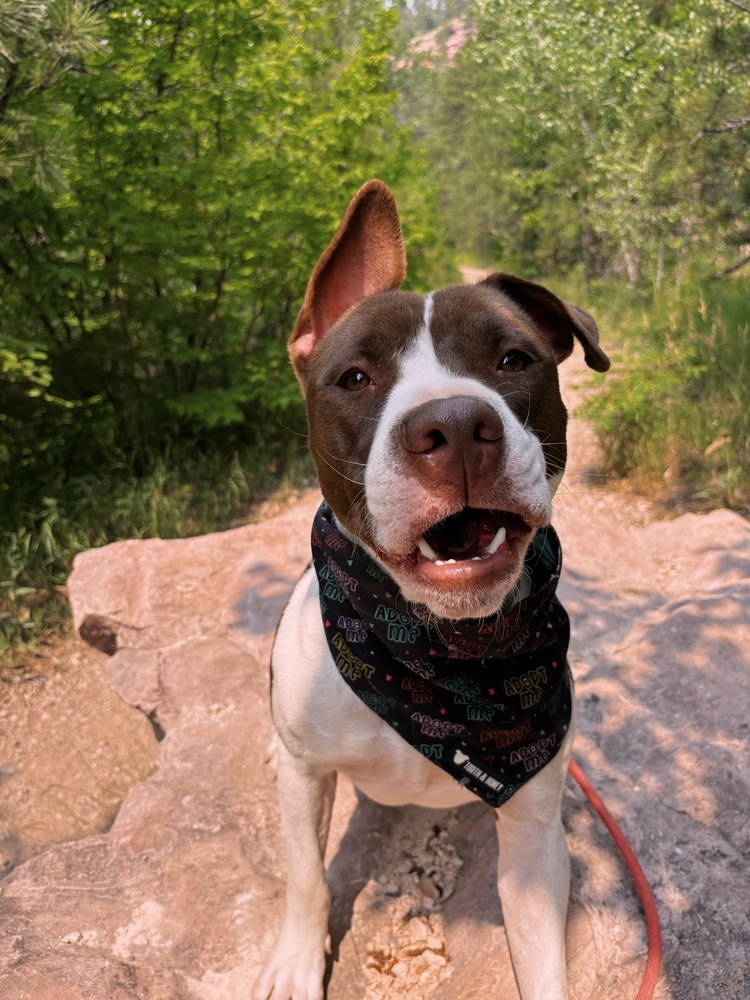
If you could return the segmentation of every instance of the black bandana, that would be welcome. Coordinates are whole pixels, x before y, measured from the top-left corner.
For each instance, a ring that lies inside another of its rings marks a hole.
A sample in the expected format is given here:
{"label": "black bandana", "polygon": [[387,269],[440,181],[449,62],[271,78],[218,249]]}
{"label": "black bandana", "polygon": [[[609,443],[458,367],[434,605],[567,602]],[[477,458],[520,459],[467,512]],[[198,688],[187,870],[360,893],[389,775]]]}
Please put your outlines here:
{"label": "black bandana", "polygon": [[313,560],[319,580],[321,609],[328,643],[338,671],[361,700],[394,728],[412,746],[493,807],[501,805],[557,753],[568,731],[571,715],[571,681],[566,656],[569,638],[569,618],[554,595],[561,568],[561,546],[551,526],[538,532],[528,550],[524,567],[531,581],[530,596],[485,619],[453,621],[436,618],[424,607],[406,601],[395,583],[369,555],[341,534],[325,501],[315,516],[312,534]]}

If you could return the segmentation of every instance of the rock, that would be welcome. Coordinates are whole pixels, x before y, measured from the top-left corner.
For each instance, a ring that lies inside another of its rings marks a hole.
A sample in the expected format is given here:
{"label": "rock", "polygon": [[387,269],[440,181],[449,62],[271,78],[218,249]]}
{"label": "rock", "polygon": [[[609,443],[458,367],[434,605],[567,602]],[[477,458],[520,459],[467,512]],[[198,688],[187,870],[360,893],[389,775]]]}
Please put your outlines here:
{"label": "rock", "polygon": [[154,772],[160,748],[147,718],[124,703],[106,682],[107,655],[79,642],[68,648],[64,672],[52,673],[46,668],[26,681],[0,691],[0,764],[7,765],[0,768],[0,875],[60,840],[88,836],[109,829],[128,790]]}
{"label": "rock", "polygon": [[[268,657],[275,621],[308,556],[309,523],[317,500],[312,497],[266,523],[194,539],[121,543],[79,555],[69,584],[76,626],[91,637],[87,622],[97,621],[111,656],[80,646],[138,714],[158,752],[158,768],[132,787],[108,832],[49,847],[14,870],[0,885],[0,995],[7,1000],[126,1000],[231,1000],[246,997],[283,912],[284,865],[273,771],[269,764]],[[564,599],[574,621],[573,657],[580,725],[575,754],[626,832],[653,886],[665,933],[665,969],[656,997],[734,1000],[747,997],[750,895],[746,872],[750,843],[747,703],[750,636],[750,524],[726,511],[640,526],[622,518],[617,497],[592,491],[584,501],[573,469],[575,495],[557,515],[565,551]],[[405,996],[449,1000],[517,996],[496,891],[496,843],[491,811],[479,802],[461,810],[387,809],[361,799],[345,779],[339,785],[328,854],[333,900],[331,927],[334,960],[328,1000]],[[573,873],[568,932],[571,997],[619,1000],[635,997],[645,961],[645,928],[634,888],[606,832],[571,784],[563,799]]]}

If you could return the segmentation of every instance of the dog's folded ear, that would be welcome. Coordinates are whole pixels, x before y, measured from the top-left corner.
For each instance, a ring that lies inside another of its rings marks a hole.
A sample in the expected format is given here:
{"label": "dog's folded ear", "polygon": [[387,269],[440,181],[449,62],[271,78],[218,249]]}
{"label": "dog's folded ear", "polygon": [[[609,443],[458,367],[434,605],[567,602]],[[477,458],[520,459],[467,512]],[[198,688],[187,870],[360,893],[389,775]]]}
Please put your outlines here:
{"label": "dog's folded ear", "polygon": [[304,302],[290,338],[289,349],[294,369],[303,386],[309,359],[316,346],[336,321],[357,302],[377,292],[398,288],[406,275],[406,259],[397,209],[392,193],[382,181],[371,180],[364,184],[351,201],[336,233],[319,260],[309,281]]}
{"label": "dog's folded ear", "polygon": [[522,308],[548,340],[558,364],[571,355],[576,339],[582,344],[587,365],[597,372],[606,372],[610,366],[609,359],[599,346],[599,332],[595,320],[585,311],[574,305],[564,302],[541,285],[504,273],[494,273],[480,283],[487,285],[501,292]]}

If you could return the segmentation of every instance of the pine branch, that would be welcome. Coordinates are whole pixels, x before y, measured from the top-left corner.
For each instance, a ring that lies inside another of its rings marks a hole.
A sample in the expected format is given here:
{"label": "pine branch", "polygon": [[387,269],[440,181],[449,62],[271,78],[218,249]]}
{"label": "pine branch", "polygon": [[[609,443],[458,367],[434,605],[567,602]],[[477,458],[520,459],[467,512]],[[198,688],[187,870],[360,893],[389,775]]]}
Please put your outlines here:
{"label": "pine branch", "polygon": [[719,126],[711,127],[703,127],[695,138],[696,140],[704,137],[708,135],[735,132],[739,131],[750,126],[750,117],[739,119],[732,121],[728,121]]}
{"label": "pine branch", "polygon": [[744,259],[717,273],[712,276],[712,280],[720,280],[720,279],[738,271],[750,263],[750,254],[744,258]]}

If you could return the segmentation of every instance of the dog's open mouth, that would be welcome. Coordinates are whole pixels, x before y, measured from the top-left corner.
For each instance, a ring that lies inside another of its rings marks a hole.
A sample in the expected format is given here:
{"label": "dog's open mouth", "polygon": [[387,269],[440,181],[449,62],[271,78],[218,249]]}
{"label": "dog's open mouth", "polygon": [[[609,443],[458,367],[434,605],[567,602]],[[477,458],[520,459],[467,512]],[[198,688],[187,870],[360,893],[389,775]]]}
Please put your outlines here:
{"label": "dog's open mouth", "polygon": [[466,507],[426,529],[416,541],[410,555],[395,557],[379,550],[377,555],[396,575],[403,589],[406,579],[446,591],[470,591],[480,585],[512,585],[521,569],[527,547],[540,521],[530,524],[521,515],[508,511]]}
{"label": "dog's open mouth", "polygon": [[409,600],[425,604],[442,617],[463,618],[493,613],[519,578],[528,546],[537,528],[547,521],[530,513],[528,521],[519,514],[508,511],[466,507],[425,529],[408,555],[391,557],[380,549],[377,554]]}
{"label": "dog's open mouth", "polygon": [[468,560],[477,561],[488,559],[496,553],[505,542],[520,537],[526,537],[533,531],[519,516],[509,512],[470,508],[465,508],[459,512],[446,518],[427,530],[417,543],[419,553],[427,560],[439,566]]}
{"label": "dog's open mouth", "polygon": [[478,510],[472,507],[466,508],[440,521],[425,532],[417,543],[420,552],[425,558],[439,566],[468,559],[474,560],[487,559],[497,551],[508,536],[509,520],[516,522],[528,531],[528,527],[515,515],[495,510]]}

